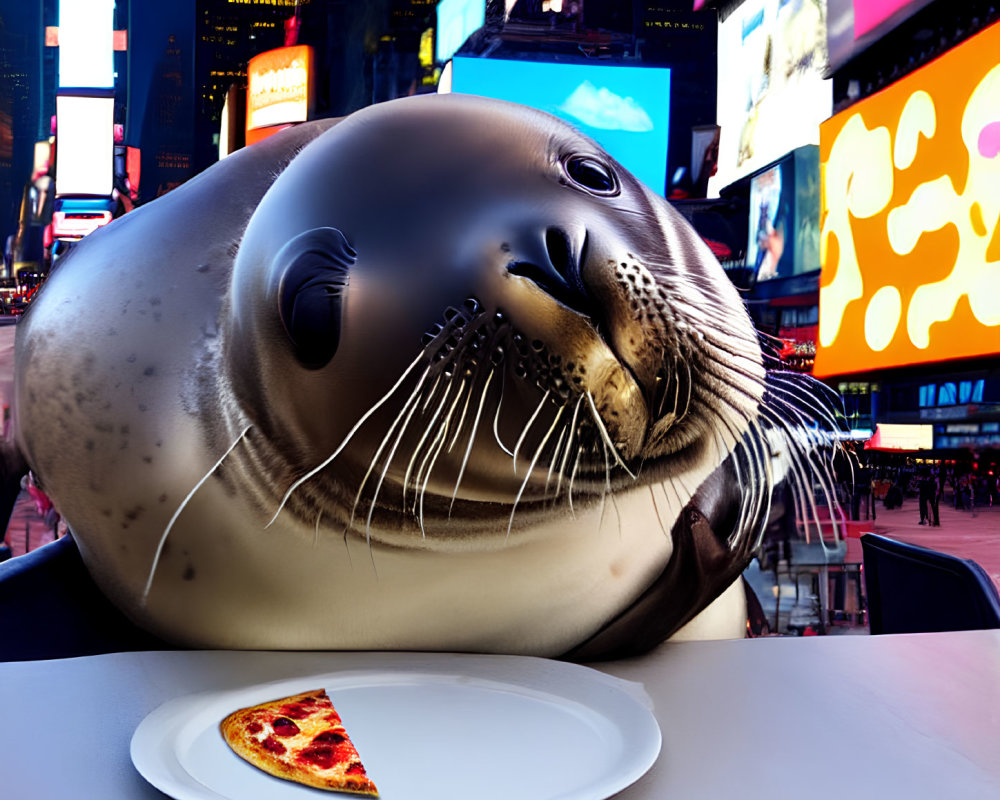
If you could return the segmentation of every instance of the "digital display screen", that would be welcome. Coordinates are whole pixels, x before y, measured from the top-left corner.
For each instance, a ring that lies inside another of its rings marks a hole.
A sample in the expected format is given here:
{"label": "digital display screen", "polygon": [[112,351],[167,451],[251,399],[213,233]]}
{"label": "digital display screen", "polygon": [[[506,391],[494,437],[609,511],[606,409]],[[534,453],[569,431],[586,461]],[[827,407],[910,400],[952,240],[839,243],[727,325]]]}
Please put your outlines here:
{"label": "digital display screen", "polygon": [[247,70],[248,77],[246,127],[248,131],[274,125],[306,121],[312,108],[313,49],[306,45],[279,48],[262,53],[250,59]]}
{"label": "digital display screen", "polygon": [[828,48],[831,70],[837,70],[873,43],[925,6],[932,0],[828,0]]}
{"label": "digital display screen", "polygon": [[58,71],[60,88],[111,88],[114,84],[114,0],[59,0]]}
{"label": "digital display screen", "polygon": [[664,195],[669,137],[670,70],[665,68],[532,62],[509,60],[456,57],[452,62],[452,91],[484,96],[520,103],[545,111],[563,119],[598,142],[607,152],[656,193]]}
{"label": "digital display screen", "polygon": [[437,33],[436,56],[438,62],[444,62],[451,58],[454,54],[465,42],[470,35],[484,25],[486,0],[441,0],[437,7]]}
{"label": "digital display screen", "polygon": [[113,159],[114,153],[113,112],[114,96],[80,96],[59,94],[56,98],[57,133],[56,138],[56,195],[111,195],[113,186]]}
{"label": "digital display screen", "polygon": [[784,0],[747,0],[719,25],[718,56],[717,121],[721,127],[717,173],[709,182],[709,196],[716,196],[728,185],[764,167],[799,146],[818,143],[818,125],[832,113],[832,81],[822,77],[827,64],[825,0],[803,0],[799,2]]}
{"label": "digital display screen", "polygon": [[747,265],[753,268],[757,282],[800,274],[819,269],[819,166],[818,147],[807,145],[794,151],[783,159],[750,178]]}
{"label": "digital display screen", "polygon": [[875,432],[866,446],[870,449],[912,451],[933,449],[933,426],[928,424],[892,424],[878,423]]}
{"label": "digital display screen", "polygon": [[1000,24],[996,24],[878,93],[863,100],[821,125],[820,159],[822,168],[820,319],[815,374],[823,376],[1000,353],[1000,62]]}

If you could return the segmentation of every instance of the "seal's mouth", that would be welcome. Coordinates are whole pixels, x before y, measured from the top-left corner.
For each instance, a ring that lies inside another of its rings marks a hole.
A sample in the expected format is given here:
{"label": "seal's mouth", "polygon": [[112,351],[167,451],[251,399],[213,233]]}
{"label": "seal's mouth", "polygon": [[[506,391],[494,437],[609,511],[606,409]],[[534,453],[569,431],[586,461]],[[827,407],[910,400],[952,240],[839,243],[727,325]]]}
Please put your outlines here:
{"label": "seal's mouth", "polygon": [[[608,309],[584,281],[583,272],[591,254],[589,232],[583,230],[578,246],[561,227],[548,227],[545,233],[544,256],[533,260],[515,259],[508,262],[505,268],[509,274],[527,279],[552,299],[569,310],[583,317],[614,359],[639,389],[646,406],[646,414],[651,426],[669,414],[676,418],[684,414],[677,412],[679,404],[690,404],[690,369],[671,369],[666,362],[651,370],[647,365],[639,365],[617,346]],[[645,373],[651,374],[651,379],[642,379]]]}

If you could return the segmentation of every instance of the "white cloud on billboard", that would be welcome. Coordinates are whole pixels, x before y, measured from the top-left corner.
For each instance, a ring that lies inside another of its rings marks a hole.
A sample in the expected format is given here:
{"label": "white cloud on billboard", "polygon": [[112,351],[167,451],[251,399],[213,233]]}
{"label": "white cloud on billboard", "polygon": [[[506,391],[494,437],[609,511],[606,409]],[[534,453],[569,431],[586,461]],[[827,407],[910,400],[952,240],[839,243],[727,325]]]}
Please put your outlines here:
{"label": "white cloud on billboard", "polygon": [[605,87],[598,88],[587,79],[581,83],[559,107],[559,110],[590,127],[607,130],[623,130],[633,132],[648,132],[654,129],[653,121],[645,110],[631,97],[621,97]]}

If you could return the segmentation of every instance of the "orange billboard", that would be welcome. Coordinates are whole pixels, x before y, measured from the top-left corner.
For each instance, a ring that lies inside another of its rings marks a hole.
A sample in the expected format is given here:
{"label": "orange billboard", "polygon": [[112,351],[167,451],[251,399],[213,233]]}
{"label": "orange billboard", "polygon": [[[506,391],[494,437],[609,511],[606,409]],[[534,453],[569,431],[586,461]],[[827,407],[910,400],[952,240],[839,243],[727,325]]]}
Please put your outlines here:
{"label": "orange billboard", "polygon": [[1000,35],[999,22],[889,87],[827,120],[820,128],[821,193],[820,310],[815,374],[822,377],[889,367],[1000,353]]}
{"label": "orange billboard", "polygon": [[257,55],[248,62],[246,130],[250,131],[270,126],[306,121],[313,110],[313,50],[307,44],[274,49]]}

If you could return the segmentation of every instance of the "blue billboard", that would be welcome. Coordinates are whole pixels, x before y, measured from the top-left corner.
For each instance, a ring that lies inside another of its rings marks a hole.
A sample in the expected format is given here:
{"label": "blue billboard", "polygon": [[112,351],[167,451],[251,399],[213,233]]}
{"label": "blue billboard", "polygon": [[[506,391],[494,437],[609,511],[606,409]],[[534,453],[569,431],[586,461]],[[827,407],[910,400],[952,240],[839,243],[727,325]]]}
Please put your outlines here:
{"label": "blue billboard", "polygon": [[452,91],[507,100],[540,109],[563,119],[595,140],[626,168],[653,190],[662,195],[665,191],[669,134],[670,70],[666,68],[534,62],[514,60],[455,57],[452,62]]}

